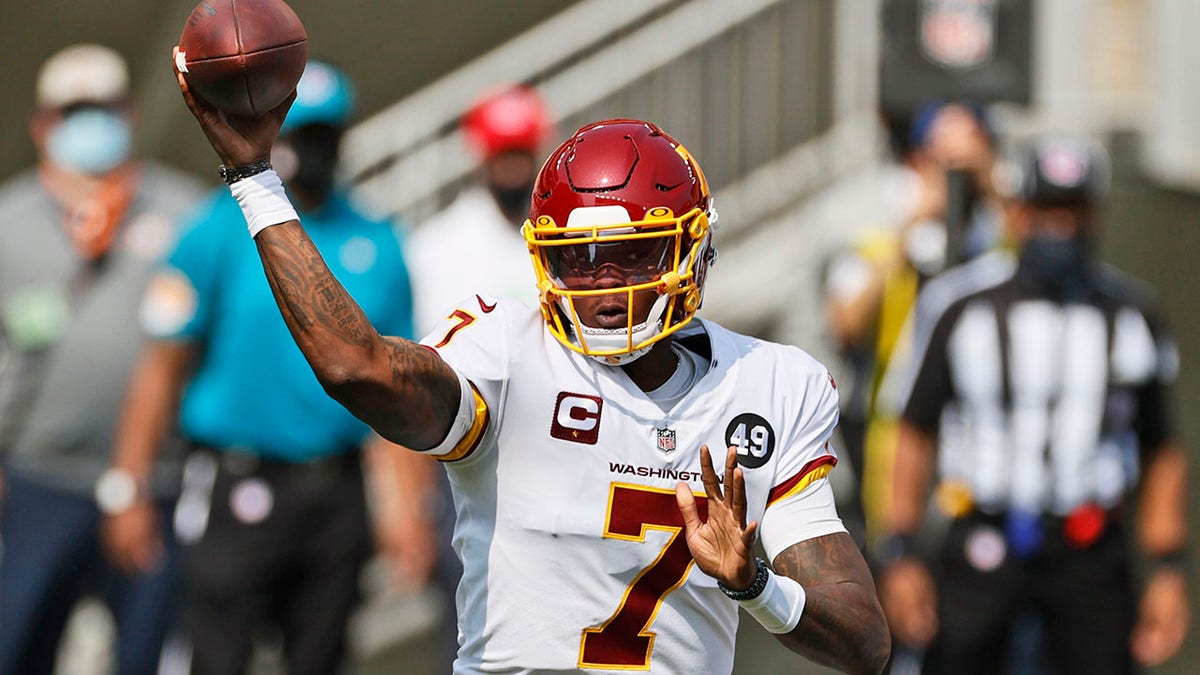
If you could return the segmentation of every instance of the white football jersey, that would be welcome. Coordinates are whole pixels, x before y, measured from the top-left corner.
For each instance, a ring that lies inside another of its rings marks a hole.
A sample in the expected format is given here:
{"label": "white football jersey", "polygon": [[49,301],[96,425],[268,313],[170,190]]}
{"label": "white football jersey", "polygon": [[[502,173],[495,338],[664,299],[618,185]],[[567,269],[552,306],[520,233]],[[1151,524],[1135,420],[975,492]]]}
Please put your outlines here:
{"label": "white football jersey", "polygon": [[[423,341],[470,382],[475,391],[475,419],[458,443],[438,457],[446,462],[458,517],[453,543],[465,567],[457,598],[462,643],[455,673],[625,672],[632,670],[689,675],[731,672],[738,605],[723,595],[712,578],[696,569],[684,538],[674,491],[677,482],[686,481],[703,502],[699,447],[708,444],[720,474],[726,447],[737,446],[747,485],[748,519],[762,521],[768,509],[792,501],[822,479],[837,461],[829,442],[838,414],[836,387],[825,369],[801,350],[742,336],[699,318],[676,338],[711,360],[707,374],[668,412],[664,412],[619,369],[566,349],[545,329],[540,313],[514,302],[477,297],[457,309]],[[804,539],[845,530],[835,517],[772,545],[779,550]]]}

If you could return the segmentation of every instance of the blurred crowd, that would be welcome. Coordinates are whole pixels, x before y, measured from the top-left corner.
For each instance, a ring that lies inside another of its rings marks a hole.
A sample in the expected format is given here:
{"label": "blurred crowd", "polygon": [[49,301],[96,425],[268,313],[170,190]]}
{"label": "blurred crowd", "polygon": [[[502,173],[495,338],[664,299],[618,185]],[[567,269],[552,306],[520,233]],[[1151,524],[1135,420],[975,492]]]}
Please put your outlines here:
{"label": "blurred crowd", "polygon": [[[53,55],[39,71],[30,128],[39,163],[0,186],[0,675],[55,672],[68,619],[83,598],[99,598],[111,611],[115,628],[111,673],[242,673],[258,651],[273,650],[289,673],[336,673],[350,662],[346,627],[364,599],[363,570],[372,557],[383,562],[390,593],[431,592],[445,609],[427,648],[439,672],[449,672],[457,645],[455,590],[461,570],[451,545],[454,517],[443,470],[432,460],[387,443],[325,394],[286,329],[252,247],[243,240],[241,212],[226,189],[139,157],[132,141],[137,122],[126,63],[107,47],[81,43]],[[838,495],[840,513],[869,555],[894,641],[892,673],[1127,673],[1168,661],[1189,631],[1185,453],[1171,413],[1179,359],[1167,323],[1145,286],[1101,262],[1096,244],[1111,171],[1108,153],[1093,139],[1064,135],[1001,139],[984,105],[934,100],[894,127],[895,154],[882,174],[878,221],[855,224],[855,237],[809,274],[824,296],[827,331],[839,358],[841,469],[855,476]],[[553,113],[534,88],[516,85],[484,92],[460,120],[478,169],[449,206],[423,223],[393,223],[370,215],[336,176],[340,140],[356,114],[353,81],[334,65],[313,60],[307,69],[271,160],[325,260],[381,333],[416,339],[443,319],[446,306],[477,293],[536,304],[537,290],[520,230],[540,162],[556,136]]]}

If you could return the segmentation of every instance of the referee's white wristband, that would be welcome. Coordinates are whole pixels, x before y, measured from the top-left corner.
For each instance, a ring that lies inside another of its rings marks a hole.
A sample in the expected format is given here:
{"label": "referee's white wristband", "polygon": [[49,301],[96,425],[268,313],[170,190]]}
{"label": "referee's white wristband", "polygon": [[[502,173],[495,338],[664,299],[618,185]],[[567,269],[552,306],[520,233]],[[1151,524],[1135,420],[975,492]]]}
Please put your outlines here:
{"label": "referee's white wristband", "polygon": [[251,237],[255,237],[260,232],[268,227],[290,221],[299,219],[298,215],[286,194],[281,180],[275,170],[270,169],[237,181],[230,185],[231,192],[238,203],[246,220]]}
{"label": "referee's white wristband", "polygon": [[738,601],[742,607],[767,630],[773,634],[785,634],[791,632],[797,625],[802,615],[806,601],[806,593],[802,585],[793,579],[770,572],[766,586],[761,594],[752,600]]}

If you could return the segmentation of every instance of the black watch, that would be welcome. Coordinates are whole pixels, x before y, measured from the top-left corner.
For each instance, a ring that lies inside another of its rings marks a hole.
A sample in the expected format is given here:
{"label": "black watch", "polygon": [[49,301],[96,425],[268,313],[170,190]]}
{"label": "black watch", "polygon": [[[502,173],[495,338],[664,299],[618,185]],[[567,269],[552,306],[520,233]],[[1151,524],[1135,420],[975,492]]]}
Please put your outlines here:
{"label": "black watch", "polygon": [[231,185],[238,181],[267,171],[273,168],[269,161],[264,161],[247,165],[230,167],[222,164],[218,168],[218,174],[225,183]]}
{"label": "black watch", "polygon": [[876,564],[881,568],[886,568],[900,559],[918,557],[918,548],[915,536],[908,534],[893,534],[881,538],[874,547],[873,551]]}
{"label": "black watch", "polygon": [[743,590],[734,590],[729,588],[719,581],[717,584],[719,589],[728,597],[736,601],[746,601],[755,599],[764,591],[769,580],[770,570],[764,561],[760,558],[756,558],[757,573],[753,581],[749,587]]}

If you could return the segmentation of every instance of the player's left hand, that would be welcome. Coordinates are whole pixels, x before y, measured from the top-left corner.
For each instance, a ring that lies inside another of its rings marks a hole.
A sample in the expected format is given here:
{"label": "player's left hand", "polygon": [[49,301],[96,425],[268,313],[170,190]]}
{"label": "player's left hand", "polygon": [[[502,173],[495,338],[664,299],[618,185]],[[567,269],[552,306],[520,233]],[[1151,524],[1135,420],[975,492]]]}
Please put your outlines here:
{"label": "player's left hand", "polygon": [[1141,665],[1156,666],[1168,660],[1177,653],[1183,643],[1188,631],[1190,615],[1185,575],[1177,570],[1160,569],[1149,578],[1140,603],[1138,619],[1130,639],[1130,645],[1133,656]]}
{"label": "player's left hand", "polygon": [[706,445],[701,447],[701,475],[707,497],[707,521],[700,518],[695,497],[687,484],[682,482],[676,485],[677,502],[683,517],[686,542],[699,569],[734,590],[747,589],[753,583],[757,570],[753,554],[753,546],[757,529],[757,522],[746,523],[746,505],[745,482],[742,469],[737,466],[736,448],[729,448],[726,458],[724,480],[725,492],[717,479],[709,449]]}

